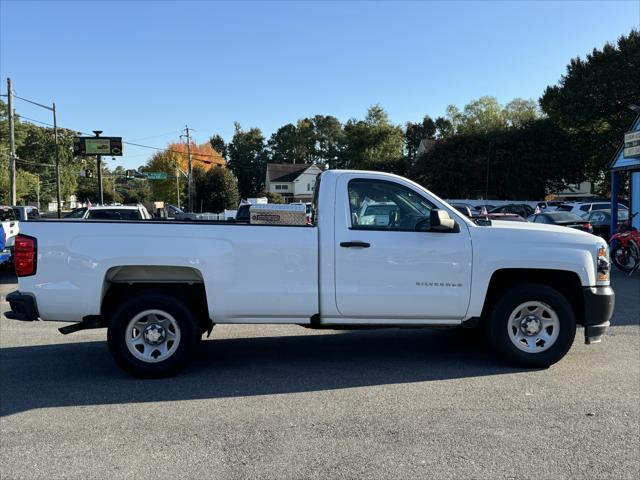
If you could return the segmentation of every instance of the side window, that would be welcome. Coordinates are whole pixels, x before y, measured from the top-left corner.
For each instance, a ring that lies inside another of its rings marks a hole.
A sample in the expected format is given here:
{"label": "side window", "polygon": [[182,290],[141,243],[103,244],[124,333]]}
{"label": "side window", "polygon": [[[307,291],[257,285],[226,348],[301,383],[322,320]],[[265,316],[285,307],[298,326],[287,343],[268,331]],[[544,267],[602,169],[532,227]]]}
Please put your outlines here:
{"label": "side window", "polygon": [[[431,210],[435,208],[433,204],[412,190],[394,182],[365,179],[354,179],[349,182],[348,193],[352,229],[369,230],[415,231],[417,226],[420,222],[429,221]],[[429,229],[426,224],[424,230]]]}
{"label": "side window", "polygon": [[589,211],[591,207],[591,205],[582,205],[580,208],[581,211]]}

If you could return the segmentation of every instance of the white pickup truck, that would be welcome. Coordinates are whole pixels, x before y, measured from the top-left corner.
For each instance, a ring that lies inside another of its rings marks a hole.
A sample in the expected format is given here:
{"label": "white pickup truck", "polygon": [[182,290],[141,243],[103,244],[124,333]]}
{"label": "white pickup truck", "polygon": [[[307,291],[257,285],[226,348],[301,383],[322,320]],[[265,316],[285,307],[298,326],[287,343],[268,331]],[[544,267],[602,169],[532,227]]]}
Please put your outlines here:
{"label": "white pickup truck", "polygon": [[[529,367],[546,367],[560,360],[571,347],[578,323],[584,325],[586,343],[598,343],[608,327],[614,304],[614,292],[610,286],[607,244],[600,238],[568,227],[497,221],[479,227],[436,196],[412,181],[391,174],[359,171],[325,171],[317,180],[311,225],[292,226],[190,221],[35,221],[26,223],[15,244],[15,261],[20,290],[8,295],[9,319],[78,322],[60,329],[64,334],[87,328],[107,327],[108,347],[119,365],[136,376],[151,377],[175,373],[186,364],[202,335],[216,324],[294,324],[314,328],[461,326],[485,331],[495,351],[510,362]],[[384,204],[386,219],[360,219],[364,204]]]}

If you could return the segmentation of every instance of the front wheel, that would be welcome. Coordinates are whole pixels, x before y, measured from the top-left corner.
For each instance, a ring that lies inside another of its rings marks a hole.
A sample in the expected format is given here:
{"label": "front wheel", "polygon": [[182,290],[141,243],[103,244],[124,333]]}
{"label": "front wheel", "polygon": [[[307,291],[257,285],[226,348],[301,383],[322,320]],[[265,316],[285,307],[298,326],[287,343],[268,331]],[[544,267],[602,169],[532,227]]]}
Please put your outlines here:
{"label": "front wheel", "polygon": [[626,273],[632,272],[637,266],[640,260],[637,254],[631,245],[623,246],[619,241],[610,252],[610,256],[612,261],[617,268]]}
{"label": "front wheel", "polygon": [[113,357],[120,367],[137,377],[154,378],[175,374],[186,365],[197,345],[200,337],[200,329],[195,314],[178,298],[167,294],[155,292],[142,292],[125,301],[114,313],[111,317],[108,329],[108,346]]}
{"label": "front wheel", "polygon": [[546,368],[562,359],[569,350],[574,341],[576,330],[576,322],[572,307],[562,294],[549,286],[541,284],[523,284],[510,289],[498,300],[493,309],[489,323],[490,337],[495,350],[504,358],[514,365],[530,368]]}

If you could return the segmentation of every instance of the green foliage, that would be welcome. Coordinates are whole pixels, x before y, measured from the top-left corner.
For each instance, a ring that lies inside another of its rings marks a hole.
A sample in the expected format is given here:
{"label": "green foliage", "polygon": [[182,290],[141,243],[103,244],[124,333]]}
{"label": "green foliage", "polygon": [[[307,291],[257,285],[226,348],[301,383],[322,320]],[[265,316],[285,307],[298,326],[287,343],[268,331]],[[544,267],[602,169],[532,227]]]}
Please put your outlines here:
{"label": "green foliage", "polygon": [[[554,123],[570,134],[575,152],[584,159],[587,178],[596,184],[604,178],[608,180],[608,175],[603,175],[606,171],[608,163],[623,138],[623,134],[634,118],[634,113],[628,109],[628,105],[640,102],[640,31],[634,29],[629,35],[620,37],[615,45],[607,44],[600,50],[595,49],[584,60],[579,58],[572,59],[558,85],[547,87],[540,101],[542,109]],[[603,191],[607,191],[607,181],[602,186]]]}
{"label": "green foliage", "polygon": [[468,103],[461,112],[455,105],[448,105],[447,110],[447,119],[451,126],[451,133],[466,135],[471,134],[485,133],[502,130],[508,127],[520,127],[540,117],[539,109],[533,100],[526,100],[518,98],[513,100],[503,107],[494,96],[485,96]]}
{"label": "green foliage", "polygon": [[209,140],[211,147],[220,154],[223,158],[227,159],[227,146],[223,138],[218,134],[214,134]]}
{"label": "green foliage", "polygon": [[[569,136],[547,119],[538,119],[521,128],[512,128],[483,133],[452,136],[437,143],[432,151],[421,157],[409,173],[411,177],[442,196],[453,198],[481,198],[487,193],[489,198],[510,199],[542,199],[547,191],[561,188],[567,183],[577,183],[582,179],[581,159],[573,153]],[[489,181],[487,189],[487,169],[489,169]]]}
{"label": "green foliage", "polygon": [[370,107],[364,120],[350,119],[344,127],[344,143],[339,162],[341,168],[354,168],[387,171],[397,173],[404,173],[405,167],[403,153],[405,138],[401,127],[391,124],[386,113],[379,105]]}
{"label": "green foliage", "polygon": [[333,165],[337,162],[340,154],[343,137],[342,126],[336,117],[330,116],[317,115],[312,118],[299,119],[296,125],[288,124],[278,129],[271,137],[268,142],[270,162],[275,163],[316,163]]}
{"label": "green foliage", "polygon": [[194,209],[207,212],[218,213],[226,209],[237,209],[240,200],[238,189],[238,182],[236,178],[230,170],[226,168],[213,168],[206,172],[201,168],[198,167],[193,169],[194,177],[193,183],[195,188],[194,201]]}
{"label": "green foliage", "polygon": [[263,191],[257,196],[262,197],[266,197],[268,201],[268,203],[273,204],[284,204],[284,197],[278,193],[266,191]]}
{"label": "green foliage", "polygon": [[263,190],[265,181],[266,167],[268,159],[267,153],[265,149],[265,141],[260,129],[254,127],[244,132],[238,122],[235,122],[235,132],[232,141],[228,146],[229,166],[237,178],[239,191],[242,198],[253,197],[257,193]]}
{"label": "green foliage", "polygon": [[419,147],[420,143],[423,139],[434,139],[436,132],[436,123],[427,114],[421,123],[414,123],[408,122],[406,123],[404,135],[405,139],[405,149],[407,157],[410,163],[415,162],[417,151]]}
{"label": "green foliage", "polygon": [[[184,205],[186,195],[183,188],[186,183],[186,178],[178,173],[177,169],[179,153],[168,151],[161,151],[155,153],[146,165],[140,169],[142,173],[153,172],[166,172],[168,178],[165,180],[143,180],[148,183],[152,201],[163,201],[170,204],[177,205]],[[176,179],[177,174],[181,176]]]}

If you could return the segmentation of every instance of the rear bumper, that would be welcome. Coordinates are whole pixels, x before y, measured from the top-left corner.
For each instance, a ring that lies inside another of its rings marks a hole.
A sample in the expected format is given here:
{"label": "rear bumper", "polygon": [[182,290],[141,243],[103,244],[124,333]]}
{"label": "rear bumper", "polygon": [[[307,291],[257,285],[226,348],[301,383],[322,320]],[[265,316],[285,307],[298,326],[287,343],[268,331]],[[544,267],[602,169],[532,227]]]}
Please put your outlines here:
{"label": "rear bumper", "polygon": [[7,295],[6,299],[10,306],[11,310],[4,313],[5,317],[12,320],[29,321],[33,321],[38,320],[39,314],[34,296],[30,294],[25,294],[15,291]]}
{"label": "rear bumper", "polygon": [[595,343],[599,343],[610,326],[610,320],[613,314],[615,303],[615,294],[613,290],[610,286],[603,286],[601,287],[585,287],[583,290],[585,318],[584,316],[585,336],[585,343],[590,344]]}

